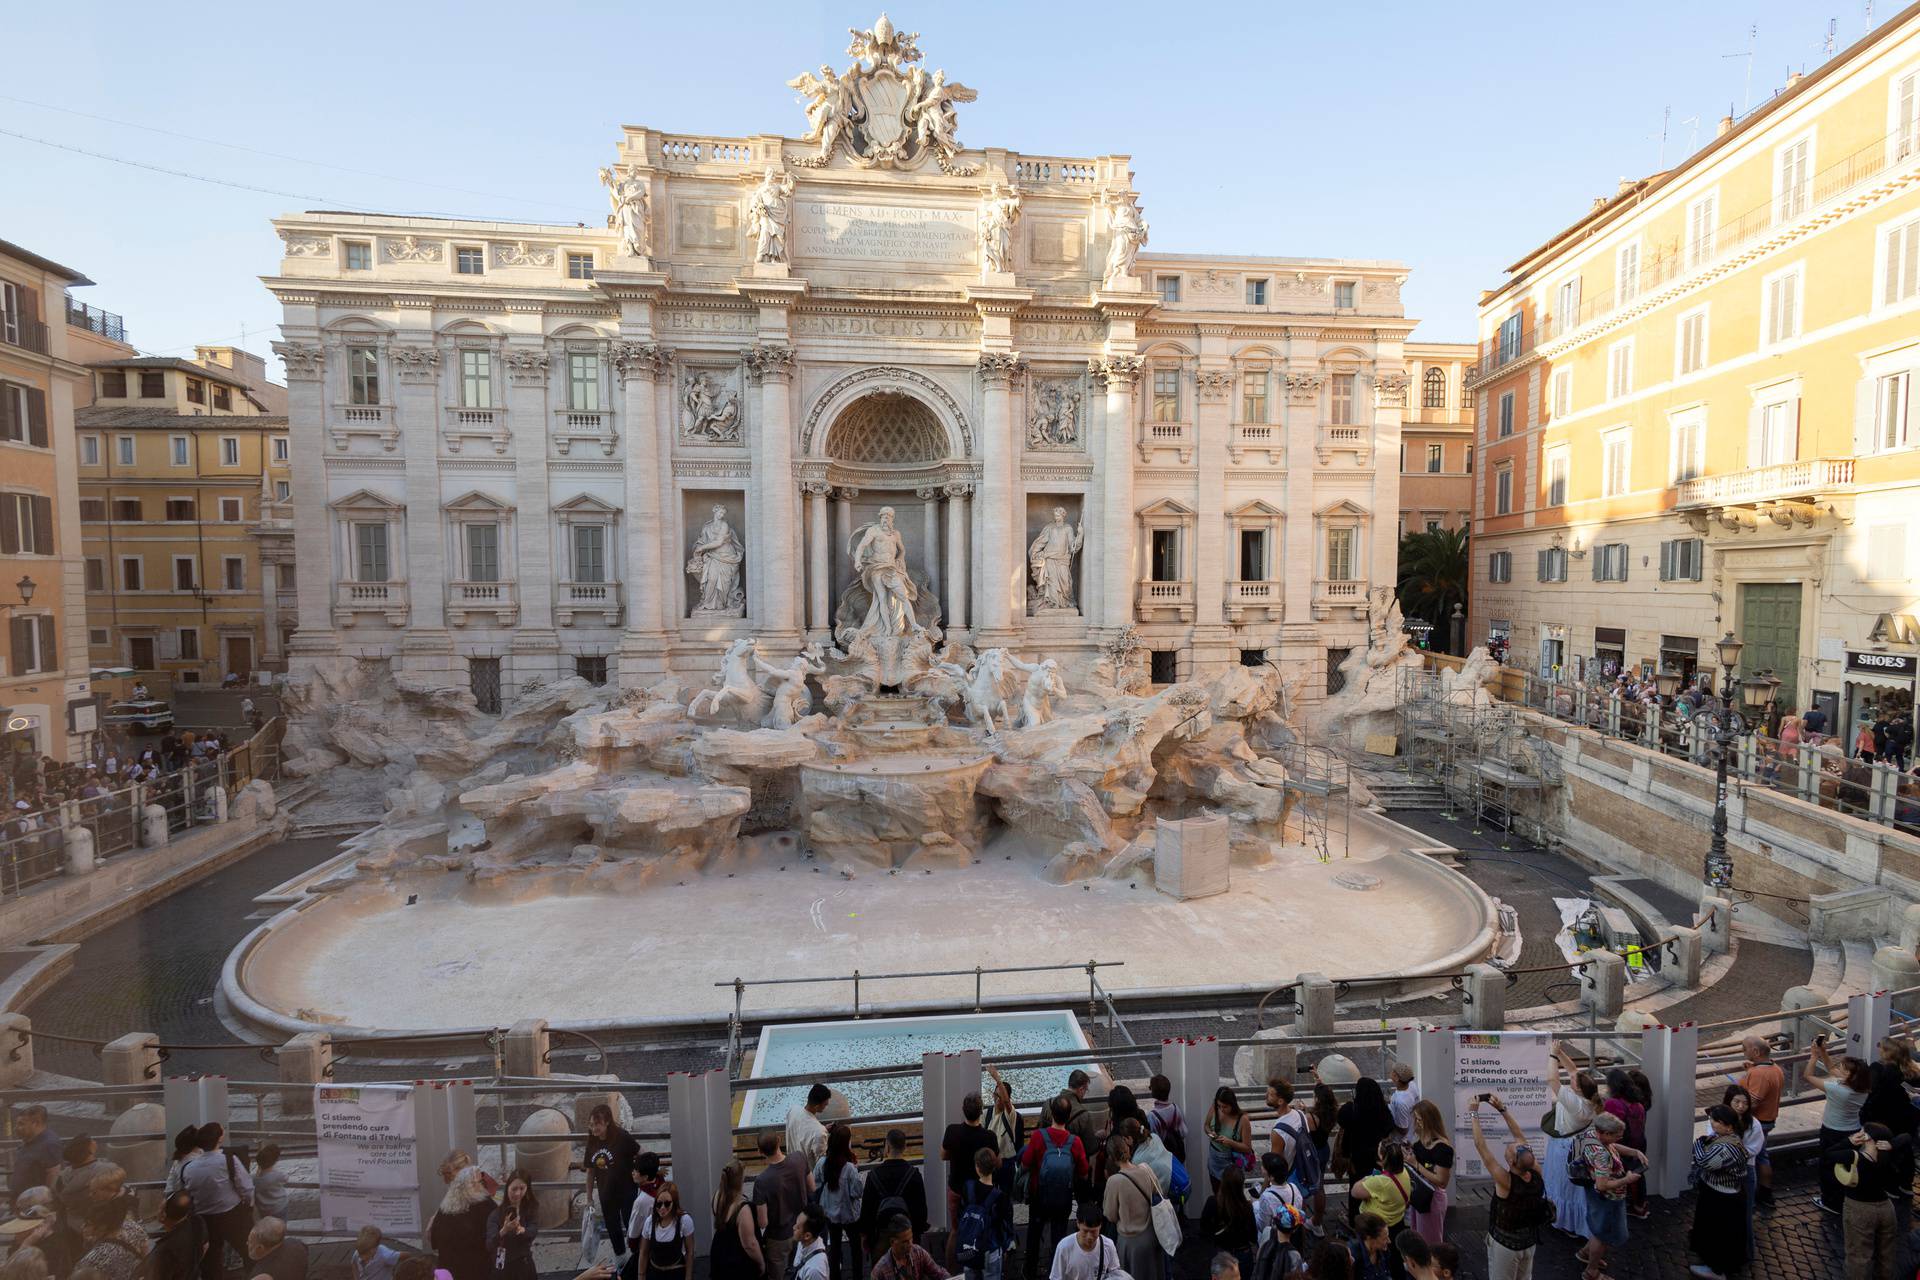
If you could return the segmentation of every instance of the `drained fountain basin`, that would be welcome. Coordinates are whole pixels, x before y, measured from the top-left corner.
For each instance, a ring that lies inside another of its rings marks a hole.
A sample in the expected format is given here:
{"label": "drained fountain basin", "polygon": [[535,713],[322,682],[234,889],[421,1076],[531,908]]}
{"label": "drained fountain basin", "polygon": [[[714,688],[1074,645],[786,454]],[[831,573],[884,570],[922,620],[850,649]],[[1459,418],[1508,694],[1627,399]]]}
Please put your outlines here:
{"label": "drained fountain basin", "polygon": [[[750,1079],[810,1074],[844,1094],[855,1116],[913,1113],[922,1108],[921,1075],[839,1081],[832,1072],[916,1063],[924,1053],[980,1050],[984,1058],[1090,1048],[1078,1021],[1066,1010],[1040,1011],[777,1024],[762,1029]],[[1092,1071],[1090,1051],[1087,1062],[1067,1061],[1004,1071],[1018,1103],[1051,1096],[1063,1089],[1073,1069]],[[807,1085],[752,1090],[745,1095],[740,1125],[781,1123],[792,1107],[804,1103]]]}

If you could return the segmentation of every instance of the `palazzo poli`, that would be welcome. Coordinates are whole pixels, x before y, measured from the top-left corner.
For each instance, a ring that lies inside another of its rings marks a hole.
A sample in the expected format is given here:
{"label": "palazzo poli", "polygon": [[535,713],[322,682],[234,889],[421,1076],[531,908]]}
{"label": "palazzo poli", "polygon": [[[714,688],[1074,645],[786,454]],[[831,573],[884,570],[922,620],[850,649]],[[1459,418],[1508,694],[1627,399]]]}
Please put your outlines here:
{"label": "palazzo poli", "polygon": [[1317,698],[1333,662],[1366,645],[1393,584],[1405,370],[1398,262],[1155,253],[1125,154],[1063,158],[960,143],[960,112],[975,92],[949,79],[884,18],[855,37],[844,66],[796,76],[798,137],[713,138],[628,125],[600,178],[611,207],[606,228],[312,212],[275,221],[286,254],[269,287],[283,304],[300,574],[292,668],[343,658],[390,658],[397,673],[437,685],[470,685],[484,707],[563,674],[627,683],[714,670],[731,644],[751,636],[766,657],[843,642],[878,605],[855,555],[886,509],[904,553],[908,623],[951,651],[1001,646],[1075,670],[1123,654],[1160,684],[1270,660]]}

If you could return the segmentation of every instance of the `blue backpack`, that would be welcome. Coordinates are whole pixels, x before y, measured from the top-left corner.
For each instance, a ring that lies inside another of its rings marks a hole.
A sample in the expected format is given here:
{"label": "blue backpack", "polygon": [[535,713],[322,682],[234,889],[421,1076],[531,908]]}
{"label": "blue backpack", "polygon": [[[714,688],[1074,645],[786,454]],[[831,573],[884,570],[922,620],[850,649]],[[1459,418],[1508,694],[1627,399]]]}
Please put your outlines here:
{"label": "blue backpack", "polygon": [[969,1185],[968,1196],[955,1229],[956,1259],[964,1269],[981,1270],[988,1255],[1005,1248],[1005,1242],[999,1239],[998,1225],[994,1216],[1001,1193],[997,1187],[985,1183],[986,1196],[982,1199],[978,1194],[983,1184],[976,1181]]}
{"label": "blue backpack", "polygon": [[1038,1204],[1047,1209],[1071,1209],[1074,1198],[1075,1164],[1072,1150],[1075,1139],[1070,1134],[1056,1145],[1050,1129],[1042,1129],[1042,1139],[1045,1145],[1038,1169]]}

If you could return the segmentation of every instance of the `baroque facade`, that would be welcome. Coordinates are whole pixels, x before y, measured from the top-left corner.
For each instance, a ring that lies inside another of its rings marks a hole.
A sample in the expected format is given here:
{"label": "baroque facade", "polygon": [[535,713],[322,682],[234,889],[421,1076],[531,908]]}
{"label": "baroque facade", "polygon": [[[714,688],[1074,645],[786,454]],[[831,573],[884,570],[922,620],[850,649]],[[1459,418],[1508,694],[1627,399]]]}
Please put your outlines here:
{"label": "baroque facade", "polygon": [[1920,524],[1920,429],[1909,394],[1920,360],[1920,15],[1911,7],[1740,119],[1722,119],[1715,139],[1665,172],[1629,183],[1519,262],[1482,298],[1480,355],[1469,382],[1480,402],[1471,630],[1474,643],[1505,636],[1514,663],[1570,681],[1631,666],[1691,673],[1714,665],[1714,641],[1730,630],[1745,642],[1741,667],[1779,676],[1783,712],[1821,705],[1848,742],[1858,721],[1891,711],[1911,716],[1920,642],[1914,568]]}
{"label": "baroque facade", "polygon": [[882,21],[855,36],[845,71],[796,77],[806,112],[805,137],[704,138],[628,126],[602,179],[611,207],[606,229],[316,212],[276,220],[285,258],[267,285],[283,304],[300,584],[292,664],[374,656],[422,679],[471,683],[484,706],[532,679],[573,673],[640,683],[655,673],[708,671],[741,635],[776,653],[831,639],[866,601],[848,551],[886,507],[903,542],[918,621],[970,646],[1005,645],[1075,663],[1139,643],[1158,681],[1269,659],[1321,690],[1328,653],[1366,645],[1369,584],[1393,581],[1400,417],[1407,397],[1400,263],[1144,253],[1148,226],[1124,155],[1063,159],[960,144],[958,106],[975,94],[925,66],[916,39]]}

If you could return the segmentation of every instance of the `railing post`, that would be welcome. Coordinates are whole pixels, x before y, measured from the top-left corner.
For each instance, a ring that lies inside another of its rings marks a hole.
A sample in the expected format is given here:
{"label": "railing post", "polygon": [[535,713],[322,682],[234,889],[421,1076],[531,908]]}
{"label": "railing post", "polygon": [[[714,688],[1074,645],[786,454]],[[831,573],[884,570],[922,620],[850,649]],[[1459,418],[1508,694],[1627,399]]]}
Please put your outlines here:
{"label": "railing post", "polygon": [[976,984],[974,1010],[976,1014],[982,1012],[983,1005],[982,1000],[982,985],[983,981],[982,968],[977,965],[975,972]]}
{"label": "railing post", "polygon": [[853,991],[852,1008],[852,1016],[856,1019],[860,1017],[860,973],[856,968],[852,976]]}
{"label": "railing post", "polygon": [[1872,821],[1884,825],[1891,824],[1895,811],[1899,772],[1889,766],[1875,762],[1872,766],[1872,782],[1868,815]]}
{"label": "railing post", "polygon": [[1819,757],[1817,749],[1802,742],[1794,744],[1794,766],[1796,773],[1796,790],[1801,799],[1814,804],[1818,801]]}

